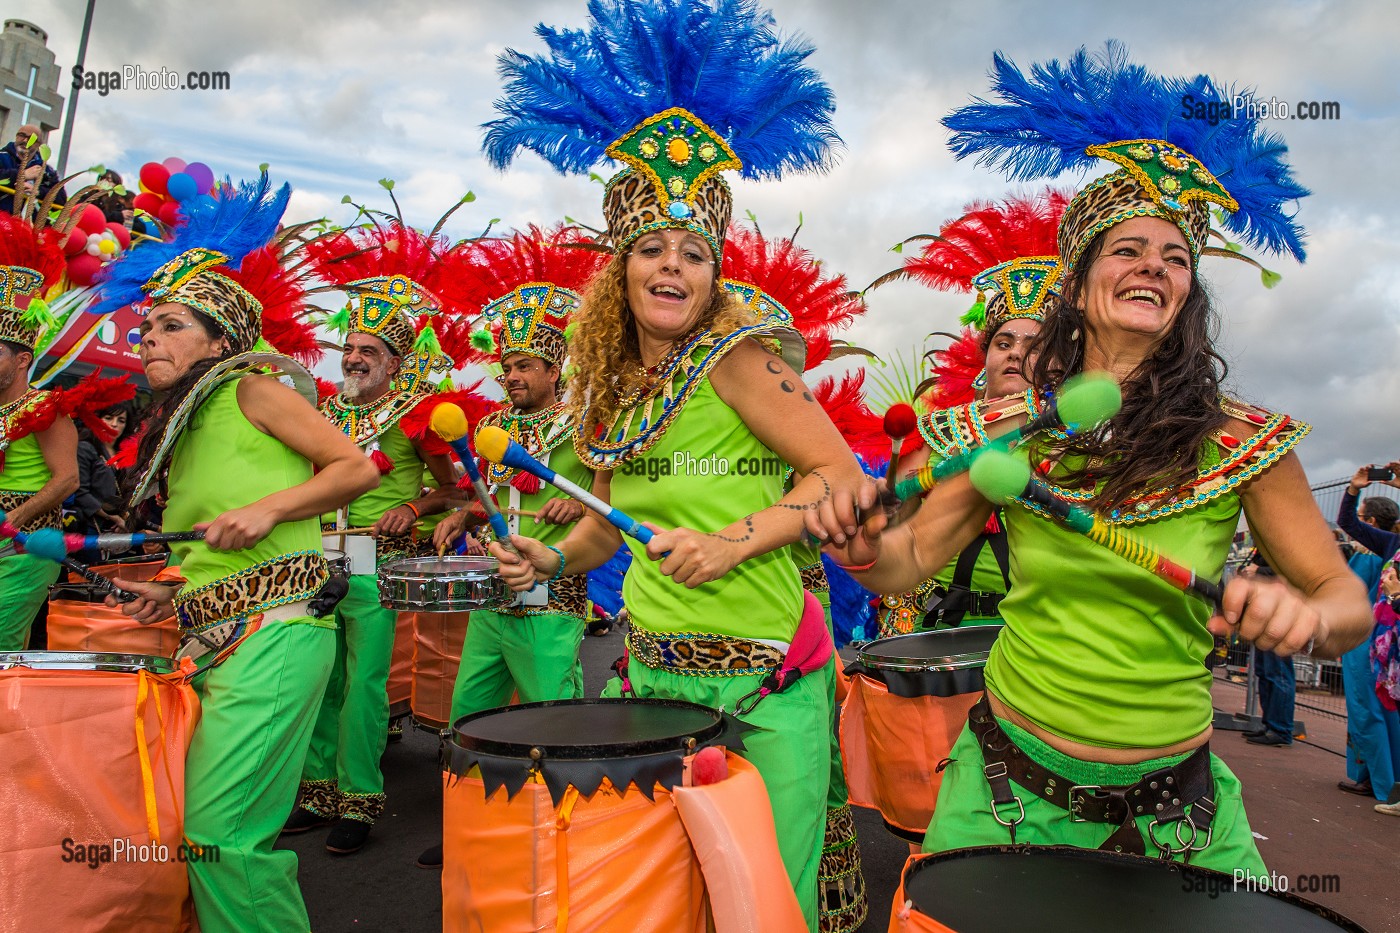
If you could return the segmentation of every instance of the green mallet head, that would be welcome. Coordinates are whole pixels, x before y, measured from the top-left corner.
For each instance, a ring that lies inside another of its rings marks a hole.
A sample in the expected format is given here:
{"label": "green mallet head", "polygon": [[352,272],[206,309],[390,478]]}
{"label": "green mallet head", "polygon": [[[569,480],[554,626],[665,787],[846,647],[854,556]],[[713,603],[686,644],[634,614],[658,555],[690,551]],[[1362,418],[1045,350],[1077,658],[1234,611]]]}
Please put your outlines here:
{"label": "green mallet head", "polygon": [[1074,432],[1091,431],[1111,419],[1121,408],[1122,398],[1119,386],[1111,377],[1097,373],[1084,373],[1068,379],[1061,389],[1057,405],[1057,411],[1061,421]]}
{"label": "green mallet head", "polygon": [[1022,495],[1032,477],[1030,467],[1024,459],[1007,452],[995,449],[985,449],[974,461],[969,471],[969,478],[976,489],[992,503],[999,504]]}

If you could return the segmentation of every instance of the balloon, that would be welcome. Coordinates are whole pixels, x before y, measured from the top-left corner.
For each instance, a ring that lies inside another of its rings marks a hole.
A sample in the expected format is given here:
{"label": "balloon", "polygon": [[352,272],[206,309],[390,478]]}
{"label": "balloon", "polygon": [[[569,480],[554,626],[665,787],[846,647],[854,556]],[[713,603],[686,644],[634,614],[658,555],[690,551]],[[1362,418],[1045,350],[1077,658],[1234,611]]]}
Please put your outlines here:
{"label": "balloon", "polygon": [[179,173],[184,171],[186,167],[186,163],[177,157],[169,157],[161,163],[167,170],[171,174]]}
{"label": "balloon", "polygon": [[107,228],[115,239],[119,245],[120,249],[124,250],[130,247],[130,234],[126,227],[121,224],[115,223],[108,223]]}
{"label": "balloon", "polygon": [[70,233],[66,239],[63,246],[63,250],[66,256],[72,257],[81,253],[86,249],[88,234],[84,231],[75,227]]}
{"label": "balloon", "polygon": [[205,163],[195,162],[186,166],[185,173],[195,181],[197,193],[202,195],[209,193],[213,186],[214,180],[214,173]]}
{"label": "balloon", "polygon": [[86,286],[93,284],[94,278],[102,266],[102,262],[96,257],[84,253],[70,259],[67,265],[67,272],[69,280],[75,285]]}
{"label": "balloon", "polygon": [[159,195],[147,192],[136,196],[134,200],[133,205],[136,210],[142,211],[151,216],[157,216],[161,206],[165,203],[165,199]]}
{"label": "balloon", "polygon": [[88,238],[85,250],[86,254],[95,257],[101,258],[102,253],[101,246],[102,239],[100,235],[96,234],[90,234]]}
{"label": "balloon", "polygon": [[98,243],[98,249],[100,256],[107,260],[112,258],[121,250],[115,239],[110,237],[102,237]]}
{"label": "balloon", "polygon": [[101,209],[89,203],[82,209],[76,227],[89,233],[100,233],[106,229],[107,220]]}
{"label": "balloon", "polygon": [[139,170],[140,183],[149,191],[163,196],[166,192],[166,185],[171,172],[160,164],[153,162],[147,162]]}
{"label": "balloon", "polygon": [[167,226],[174,226],[178,224],[182,218],[182,216],[179,211],[179,204],[175,201],[166,201],[160,208],[157,214],[158,219]]}
{"label": "balloon", "polygon": [[167,189],[171,197],[182,202],[198,194],[196,181],[184,172],[178,172],[171,175],[167,185]]}

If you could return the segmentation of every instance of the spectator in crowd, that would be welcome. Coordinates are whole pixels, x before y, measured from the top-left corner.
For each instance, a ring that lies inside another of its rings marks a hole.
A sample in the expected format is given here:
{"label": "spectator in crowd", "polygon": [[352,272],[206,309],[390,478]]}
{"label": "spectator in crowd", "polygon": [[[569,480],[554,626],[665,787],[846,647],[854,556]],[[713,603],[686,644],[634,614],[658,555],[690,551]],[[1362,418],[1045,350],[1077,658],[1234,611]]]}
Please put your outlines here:
{"label": "spectator in crowd", "polygon": [[1384,562],[1391,560],[1400,548],[1400,536],[1393,529],[1396,519],[1397,506],[1393,501],[1373,497],[1366,500],[1365,508],[1382,510],[1376,521],[1369,520],[1367,516],[1358,514],[1358,498],[1361,490],[1377,481],[1400,489],[1400,482],[1393,477],[1400,468],[1400,462],[1391,461],[1384,469],[1390,470],[1390,478],[1382,480],[1371,480],[1372,472],[1378,469],[1375,465],[1367,465],[1358,469],[1351,479],[1339,507],[1337,523],[1346,533]]}
{"label": "spectator in crowd", "polygon": [[[1253,744],[1280,747],[1291,746],[1293,741],[1296,685],[1294,661],[1292,657],[1282,658],[1269,651],[1264,651],[1254,648],[1254,670],[1258,679],[1258,691],[1261,707],[1261,728],[1244,733],[1246,740]],[[1257,550],[1239,572],[1245,576],[1275,576],[1274,571]]]}
{"label": "spectator in crowd", "polygon": [[117,435],[110,443],[102,441],[83,423],[77,422],[79,438],[78,451],[79,487],[74,497],[72,530],[86,535],[126,530],[126,521],[119,507],[120,501],[116,472],[108,463],[123,440],[135,431],[134,403],[127,401],[99,412],[98,417]]}
{"label": "spectator in crowd", "polygon": [[[1390,717],[1382,720],[1390,727],[1387,734],[1391,743],[1389,748],[1393,773],[1400,774],[1400,754],[1395,753],[1400,741],[1400,729],[1395,728],[1400,706],[1400,644],[1397,640],[1397,619],[1400,612],[1400,579],[1395,562],[1390,562],[1383,571],[1379,582],[1380,598],[1375,605],[1375,617],[1377,621],[1370,644],[1370,662],[1374,685],[1373,698],[1378,700],[1383,714]],[[1400,816],[1400,783],[1391,787],[1389,796],[1393,802],[1376,804],[1374,810],[1387,815]],[[1377,782],[1378,767],[1373,772],[1373,787]]]}
{"label": "spectator in crowd", "polygon": [[[19,128],[14,139],[0,149],[0,185],[11,191],[0,191],[0,211],[12,213],[15,193],[28,194],[37,184],[39,200],[45,198],[60,180],[55,169],[47,164],[37,150],[42,139],[41,130],[37,125],[25,124]],[[55,205],[66,204],[66,194],[61,189],[55,199]],[[27,154],[23,166],[20,159]]]}

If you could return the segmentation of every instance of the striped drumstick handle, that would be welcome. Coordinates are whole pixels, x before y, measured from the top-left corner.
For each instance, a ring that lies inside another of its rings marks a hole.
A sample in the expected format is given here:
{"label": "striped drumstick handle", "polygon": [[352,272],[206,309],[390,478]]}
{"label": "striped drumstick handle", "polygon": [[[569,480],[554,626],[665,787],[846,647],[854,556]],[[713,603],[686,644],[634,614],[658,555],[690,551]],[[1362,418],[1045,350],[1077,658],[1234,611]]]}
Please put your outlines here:
{"label": "striped drumstick handle", "polygon": [[508,550],[516,553],[516,549],[510,541],[510,532],[506,521],[500,513],[499,507],[488,491],[472,450],[465,436],[447,442],[457,455],[466,470],[478,499],[481,503],[496,538]]}
{"label": "striped drumstick handle", "polygon": [[1019,428],[991,440],[986,445],[968,450],[942,460],[935,464],[926,465],[895,484],[894,491],[896,497],[902,501],[929,490],[939,483],[968,470],[978,457],[986,450],[1008,450],[1024,436],[1024,430]]}
{"label": "striped drumstick handle", "polygon": [[1218,608],[1221,602],[1222,590],[1218,583],[1201,578],[1193,571],[1174,562],[1164,556],[1153,547],[1134,536],[1107,524],[1098,516],[1057,499],[1042,482],[1033,478],[1026,486],[1023,497],[1043,507],[1064,524],[1136,565],[1145,569],[1179,589],[1194,595]]}
{"label": "striped drumstick handle", "polygon": [[517,442],[511,441],[499,462],[512,467],[523,470],[554,486],[596,512],[623,533],[646,545],[654,535],[653,531],[620,510],[613,507],[595,495],[563,477],[534,458]]}

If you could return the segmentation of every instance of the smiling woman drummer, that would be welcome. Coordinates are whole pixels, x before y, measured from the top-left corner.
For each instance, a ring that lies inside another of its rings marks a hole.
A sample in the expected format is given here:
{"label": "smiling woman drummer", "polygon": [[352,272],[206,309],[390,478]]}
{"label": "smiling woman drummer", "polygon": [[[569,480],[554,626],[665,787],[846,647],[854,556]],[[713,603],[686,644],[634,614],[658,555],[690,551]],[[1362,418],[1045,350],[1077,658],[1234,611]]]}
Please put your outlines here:
{"label": "smiling woman drummer", "polygon": [[375,466],[299,392],[256,370],[279,369],[315,394],[309,374],[291,359],[256,352],[266,310],[259,296],[276,297],[278,313],[300,311],[299,288],[281,269],[271,240],[291,192],[288,186],[273,194],[266,177],[226,192],[216,202],[188,206],[189,219],[171,243],[146,245],[114,264],[101,288],[100,314],[128,304],[147,305],[139,351],[149,383],[160,398],[140,442],[134,502],[154,493],[164,497],[166,530],[204,529],[205,541],[172,544],[184,586],[117,581],[120,587],[143,594],[124,610],[145,623],[178,614],[185,650],[193,643],[210,649],[194,682],[203,705],[186,764],[185,835],[193,847],[217,847],[218,860],[191,860],[188,873],[200,926],[203,931],[281,931],[310,929],[296,880],[297,856],[272,847],[292,807],[315,716],[335,655],[334,621],[311,616],[307,603],[328,577],[317,517],[377,485]]}
{"label": "smiling woman drummer", "polygon": [[[1293,183],[1279,141],[1248,124],[1220,133],[1178,118],[1181,82],[1167,82],[1128,64],[1112,45],[1106,56],[1038,66],[1029,80],[999,56],[995,66],[1000,104],[978,103],[947,118],[958,155],[981,154],[1029,179],[1104,157],[1124,168],[1085,186],[1065,211],[1058,235],[1064,282],[1033,348],[1032,387],[1019,401],[969,405],[953,413],[972,439],[988,437],[1042,410],[1050,391],[1076,372],[1103,372],[1121,384],[1124,406],[1105,428],[1032,442],[1030,464],[1054,497],[1092,510],[1207,579],[1218,579],[1242,511],[1281,581],[1233,579],[1218,611],[1028,507],[1007,507],[1012,587],[1001,608],[1006,625],[985,667],[986,693],[954,748],[924,845],[930,851],[1012,842],[1072,845],[1178,858],[1219,870],[1265,871],[1241,804],[1239,780],[1209,750],[1212,714],[1207,658],[1215,635],[1232,634],[1285,657],[1311,647],[1316,657],[1334,657],[1357,643],[1369,626],[1364,591],[1342,562],[1293,450],[1308,426],[1222,395],[1223,364],[1210,343],[1214,312],[1196,266],[1207,245],[1211,203],[1231,213],[1224,226],[1256,246],[1301,256],[1300,233],[1282,206],[1308,192]],[[935,488],[914,519],[873,542],[860,535],[842,559],[869,568],[856,575],[870,589],[897,592],[937,569],[981,529],[992,507],[963,476]],[[1147,140],[1127,117],[1138,117],[1167,137]],[[1189,82],[1203,99],[1219,96],[1208,78]],[[1093,136],[1109,126],[1122,142]]]}
{"label": "smiling woman drummer", "polygon": [[[508,93],[487,138],[487,152],[503,167],[521,146],[534,149],[565,171],[585,171],[605,155],[628,165],[606,186],[604,209],[613,256],[591,284],[575,317],[570,404],[577,415],[576,454],[597,473],[592,492],[658,530],[649,546],[627,541],[635,557],[623,583],[630,619],[627,678],[611,683],[609,693],[687,700],[730,711],[781,663],[805,610],[803,587],[786,549],[807,529],[843,542],[855,530],[855,504],[872,507],[875,495],[834,425],[772,343],[797,335],[760,324],[722,288],[720,264],[733,198],[719,171],[740,168],[753,177],[824,165],[833,142],[830,92],[803,62],[811,48],[777,36],[767,14],[748,4],[600,2],[588,31],[542,30],[553,56],[531,59],[512,51],[502,58]],[[743,740],[769,791],[783,860],[810,926],[817,926],[817,873],[826,808],[826,770],[830,710],[825,679],[817,675],[764,699],[743,717],[761,729]],[[620,544],[613,526],[590,513],[555,547],[513,537],[527,563],[493,544],[503,574],[516,588],[600,566]],[[784,471],[775,456],[805,477],[784,495]],[[576,107],[599,94],[611,95],[608,106]],[[562,123],[578,131],[561,140]]]}

